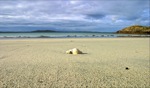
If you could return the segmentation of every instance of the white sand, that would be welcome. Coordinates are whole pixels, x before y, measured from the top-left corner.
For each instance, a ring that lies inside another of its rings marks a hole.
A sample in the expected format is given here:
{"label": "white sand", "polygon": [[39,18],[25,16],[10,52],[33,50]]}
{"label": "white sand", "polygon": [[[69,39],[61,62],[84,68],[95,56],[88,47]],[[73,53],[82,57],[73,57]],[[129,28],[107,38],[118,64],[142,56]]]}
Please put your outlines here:
{"label": "white sand", "polygon": [[[75,39],[69,38],[71,39],[24,39],[0,40],[0,88],[57,88],[55,87],[62,88],[66,87],[69,88],[107,88],[111,87],[124,88],[129,88],[133,87],[140,88],[147,88],[150,86],[149,81],[149,77],[150,72],[149,67],[150,67],[149,58],[149,38],[105,38],[93,39],[95,38],[87,39]],[[75,47],[79,49],[86,54],[76,55],[65,54],[65,51],[69,49],[75,48]],[[128,70],[124,69],[127,67],[130,69]]]}

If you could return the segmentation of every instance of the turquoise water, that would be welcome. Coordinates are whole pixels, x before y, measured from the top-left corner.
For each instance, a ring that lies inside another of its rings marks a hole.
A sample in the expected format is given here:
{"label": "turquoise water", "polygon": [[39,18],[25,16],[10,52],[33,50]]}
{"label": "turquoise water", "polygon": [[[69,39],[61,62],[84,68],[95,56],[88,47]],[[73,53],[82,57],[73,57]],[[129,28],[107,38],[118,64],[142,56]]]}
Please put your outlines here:
{"label": "turquoise water", "polygon": [[149,37],[150,35],[146,35],[132,34],[123,34],[109,33],[94,32],[87,32],[89,33],[83,32],[65,32],[67,33],[63,32],[42,32],[40,33],[0,33],[0,38],[84,38],[97,37],[101,38],[106,37],[130,37],[135,36],[136,38],[136,36],[140,37],[144,36],[145,37]]}

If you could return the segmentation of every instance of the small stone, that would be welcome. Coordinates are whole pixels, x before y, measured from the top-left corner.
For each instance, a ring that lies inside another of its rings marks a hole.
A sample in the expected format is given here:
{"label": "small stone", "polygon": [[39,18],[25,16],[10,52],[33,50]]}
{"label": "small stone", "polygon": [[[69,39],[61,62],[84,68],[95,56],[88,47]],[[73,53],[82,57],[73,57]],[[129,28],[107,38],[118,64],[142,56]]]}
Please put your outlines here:
{"label": "small stone", "polygon": [[129,70],[129,68],[127,67],[124,69]]}

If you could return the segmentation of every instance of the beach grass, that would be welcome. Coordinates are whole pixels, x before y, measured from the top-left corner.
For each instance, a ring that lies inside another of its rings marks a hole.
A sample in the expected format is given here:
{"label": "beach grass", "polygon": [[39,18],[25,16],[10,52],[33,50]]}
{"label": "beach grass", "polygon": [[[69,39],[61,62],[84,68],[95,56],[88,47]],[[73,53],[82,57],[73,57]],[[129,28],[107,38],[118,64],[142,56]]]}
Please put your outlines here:
{"label": "beach grass", "polygon": [[[149,83],[150,79],[149,70],[150,65],[149,60],[149,38],[70,38],[54,39],[48,38],[50,39],[6,39],[0,40],[0,88],[149,88],[150,84]],[[74,55],[70,54],[66,54],[65,51],[73,48],[77,48],[81,50],[84,54]]]}

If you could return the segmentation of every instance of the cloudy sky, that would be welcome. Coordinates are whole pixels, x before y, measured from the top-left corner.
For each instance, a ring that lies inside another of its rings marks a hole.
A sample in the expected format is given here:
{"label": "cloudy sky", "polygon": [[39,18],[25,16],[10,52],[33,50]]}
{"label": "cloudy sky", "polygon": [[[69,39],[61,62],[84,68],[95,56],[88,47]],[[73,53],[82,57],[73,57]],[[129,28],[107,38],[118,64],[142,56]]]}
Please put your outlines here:
{"label": "cloudy sky", "polygon": [[123,28],[127,26],[136,25],[143,25],[147,26],[149,25],[150,7],[150,0],[0,0],[0,31],[27,31],[41,29],[47,29],[65,31],[89,31],[110,32],[114,32]]}

